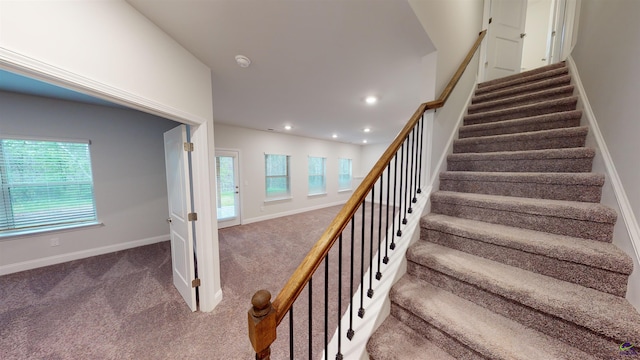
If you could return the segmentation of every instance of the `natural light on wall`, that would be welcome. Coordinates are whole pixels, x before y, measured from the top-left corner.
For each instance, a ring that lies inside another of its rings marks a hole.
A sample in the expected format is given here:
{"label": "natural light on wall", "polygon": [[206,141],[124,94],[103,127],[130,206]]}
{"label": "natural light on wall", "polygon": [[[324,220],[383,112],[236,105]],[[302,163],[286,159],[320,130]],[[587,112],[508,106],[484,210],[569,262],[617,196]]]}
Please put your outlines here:
{"label": "natural light on wall", "polygon": [[20,139],[6,139],[0,139],[0,236],[29,233],[95,223],[97,219],[89,145],[89,141],[79,142]]}

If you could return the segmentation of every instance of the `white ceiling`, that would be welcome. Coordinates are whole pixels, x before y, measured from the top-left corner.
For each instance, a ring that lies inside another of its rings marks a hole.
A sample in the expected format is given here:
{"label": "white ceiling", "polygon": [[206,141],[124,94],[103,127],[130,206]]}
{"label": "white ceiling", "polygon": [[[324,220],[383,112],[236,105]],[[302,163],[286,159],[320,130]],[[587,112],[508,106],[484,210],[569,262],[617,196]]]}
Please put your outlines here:
{"label": "white ceiling", "polygon": [[[291,134],[330,140],[333,133],[338,135],[337,141],[361,144],[365,138],[369,144],[390,142],[424,99],[419,99],[421,79],[421,58],[436,50],[406,0],[126,0],[134,7],[212,69],[214,118],[216,122],[261,130],[285,132],[284,125],[292,125]],[[47,84],[5,72],[0,71],[0,89],[102,104],[108,103]],[[237,54],[247,55],[252,61],[250,68],[241,68],[234,62]],[[380,100],[375,106],[366,105],[363,98],[375,94]],[[372,130],[369,134],[362,131],[367,127]]]}
{"label": "white ceiling", "polygon": [[[420,103],[420,66],[422,57],[434,51],[434,47],[406,0],[126,0],[134,7],[212,69],[214,120],[218,122],[262,130],[284,131],[284,124],[292,125],[292,134],[330,140],[332,133],[338,134],[338,141],[360,143],[366,138],[369,143],[389,142],[408,120]],[[239,54],[249,57],[253,64],[248,68],[240,68],[233,59]],[[365,105],[364,98],[368,95],[377,95],[380,101],[374,106]],[[368,134],[362,133],[365,126],[373,130]]]}

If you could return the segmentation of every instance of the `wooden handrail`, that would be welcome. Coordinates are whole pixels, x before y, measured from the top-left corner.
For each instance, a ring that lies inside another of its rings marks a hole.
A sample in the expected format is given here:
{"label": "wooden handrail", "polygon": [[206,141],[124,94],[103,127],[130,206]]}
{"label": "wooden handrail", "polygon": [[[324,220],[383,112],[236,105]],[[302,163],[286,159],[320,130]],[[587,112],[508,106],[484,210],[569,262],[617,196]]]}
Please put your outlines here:
{"label": "wooden handrail", "polygon": [[[359,207],[387,166],[423,115],[426,110],[443,107],[476,52],[487,31],[483,30],[454,75],[437,100],[432,101],[421,104],[407,123],[360,184],[346,203],[300,264],[279,293],[272,304],[263,303],[265,307],[269,306],[275,313],[275,321],[278,326],[332,247],[339,236],[349,223]],[[251,317],[255,307],[250,312],[250,337],[257,353],[265,350],[256,348],[254,340],[251,336],[251,324],[257,317]]]}
{"label": "wooden handrail", "polygon": [[421,104],[407,123],[361,183],[350,198],[303,260],[289,280],[274,300],[273,305],[276,311],[277,324],[279,324],[316,270],[335,242],[339,235],[345,228],[377,180],[383,172],[424,112],[428,110],[443,107],[477,50],[487,31],[483,30],[454,75],[437,100]]}

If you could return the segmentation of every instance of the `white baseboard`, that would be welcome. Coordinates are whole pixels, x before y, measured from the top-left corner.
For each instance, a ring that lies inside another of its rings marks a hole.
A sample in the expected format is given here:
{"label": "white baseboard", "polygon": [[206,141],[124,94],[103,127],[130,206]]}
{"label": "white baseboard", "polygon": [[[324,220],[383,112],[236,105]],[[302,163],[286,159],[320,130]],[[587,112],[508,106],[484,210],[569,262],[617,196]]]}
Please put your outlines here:
{"label": "white baseboard", "polygon": [[124,243],[117,244],[96,248],[69,253],[32,260],[1,266],[0,267],[0,276],[41,267],[53,265],[66,262],[119,251],[170,240],[169,234],[164,235],[137,240]]}
{"label": "white baseboard", "polygon": [[343,205],[346,203],[346,200],[342,201],[325,204],[309,207],[288,211],[276,213],[258,217],[249,218],[245,218],[242,220],[242,224],[248,224],[277,218],[287,216],[298,214],[310,211],[317,210],[325,208],[334,206]]}

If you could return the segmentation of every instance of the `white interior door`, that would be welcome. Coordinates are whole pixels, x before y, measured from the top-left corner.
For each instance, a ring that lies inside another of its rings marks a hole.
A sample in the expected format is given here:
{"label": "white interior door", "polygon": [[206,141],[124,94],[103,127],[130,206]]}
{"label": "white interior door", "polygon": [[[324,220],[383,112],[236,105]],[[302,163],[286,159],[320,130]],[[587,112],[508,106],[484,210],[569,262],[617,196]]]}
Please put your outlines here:
{"label": "white interior door", "polygon": [[172,257],[173,283],[192,311],[197,310],[196,295],[196,288],[192,286],[192,282],[195,278],[194,247],[192,222],[188,220],[192,207],[191,186],[188,153],[184,148],[187,141],[187,129],[184,124],[164,133],[165,158],[168,198],[170,233]]}
{"label": "white interior door", "polygon": [[523,46],[523,39],[525,35],[525,28],[527,5],[527,0],[491,0],[490,16],[491,20],[489,26],[487,37],[487,63],[486,76],[485,80],[490,80],[514,74],[520,72]]}
{"label": "white interior door", "polygon": [[232,151],[216,151],[216,194],[217,210],[218,228],[223,228],[240,224],[240,192],[238,170],[238,160],[239,156],[238,152]]}

